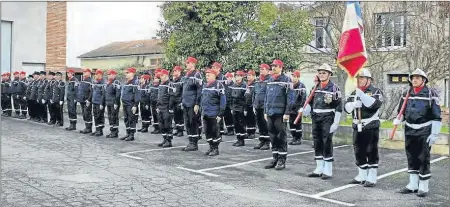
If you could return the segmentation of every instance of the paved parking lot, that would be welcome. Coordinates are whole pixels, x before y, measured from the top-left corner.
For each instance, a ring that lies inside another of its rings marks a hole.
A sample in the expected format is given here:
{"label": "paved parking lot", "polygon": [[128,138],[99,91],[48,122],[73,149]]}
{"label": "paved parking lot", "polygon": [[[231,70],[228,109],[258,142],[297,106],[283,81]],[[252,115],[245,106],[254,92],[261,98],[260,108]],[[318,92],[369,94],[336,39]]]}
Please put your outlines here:
{"label": "paved parking lot", "polygon": [[[366,188],[356,185],[347,184],[356,174],[352,146],[336,145],[334,149],[335,162],[332,180],[324,181],[320,179],[306,177],[315,167],[311,143],[306,141],[301,146],[289,146],[289,155],[286,169],[281,171],[262,169],[271,159],[271,151],[252,150],[257,140],[246,140],[246,147],[232,147],[233,137],[225,137],[220,146],[220,155],[215,157],[203,156],[208,147],[204,139],[200,141],[199,152],[184,152],[180,149],[188,143],[187,138],[174,138],[173,148],[159,148],[155,145],[161,141],[161,136],[137,133],[137,141],[131,142],[83,135],[76,132],[68,132],[63,129],[16,119],[2,117],[2,155],[2,194],[0,206],[190,206],[268,206],[401,206],[448,206],[449,184],[449,158],[436,155],[432,156],[432,179],[430,183],[430,197],[420,198],[414,195],[402,195],[395,192],[408,183],[408,176],[406,172],[406,159],[404,151],[380,149],[379,179],[376,188]],[[121,126],[121,135],[126,130]],[[82,124],[78,123],[78,129],[82,129]]]}

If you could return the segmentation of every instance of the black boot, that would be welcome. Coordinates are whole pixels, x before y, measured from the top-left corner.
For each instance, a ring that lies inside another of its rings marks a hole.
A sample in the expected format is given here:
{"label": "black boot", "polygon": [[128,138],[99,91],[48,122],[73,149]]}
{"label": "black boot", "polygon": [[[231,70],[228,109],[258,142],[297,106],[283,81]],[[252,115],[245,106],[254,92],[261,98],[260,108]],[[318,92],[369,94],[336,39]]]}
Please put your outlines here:
{"label": "black boot", "polygon": [[96,132],[95,135],[96,136],[103,136],[103,129],[100,127],[99,127]]}
{"label": "black boot", "polygon": [[135,140],[134,136],[134,132],[130,132],[129,136],[124,140],[127,141],[134,141]]}
{"label": "black boot", "polygon": [[186,149],[191,148],[192,148],[193,143],[192,138],[193,137],[189,137],[189,139],[188,137],[189,143],[186,147],[182,148],[182,151],[186,151]]}
{"label": "black boot", "polygon": [[269,150],[270,148],[270,141],[266,140],[265,139],[264,144],[260,149],[261,150]]}
{"label": "black boot", "polygon": [[153,134],[160,134],[161,133],[158,125],[154,125],[154,130],[150,133]]}
{"label": "black boot", "polygon": [[278,160],[277,164],[275,168],[275,170],[283,170],[285,168],[285,164],[287,156],[287,154],[283,154],[285,155],[278,155]]}
{"label": "black boot", "polygon": [[76,130],[76,122],[72,122],[68,125],[70,126],[65,129],[68,131]]}
{"label": "black boot", "polygon": [[219,155],[219,151],[218,147],[220,143],[221,142],[214,143],[213,141],[213,149],[209,154],[209,156],[215,156]]}
{"label": "black boot", "polygon": [[245,143],[244,138],[246,137],[242,136],[241,136],[239,140],[238,139],[238,143],[234,146],[238,147],[245,146]]}
{"label": "black boot", "polygon": [[237,146],[239,144],[240,136],[241,135],[237,135],[236,138],[236,142],[233,143],[232,146]]}
{"label": "black boot", "polygon": [[287,144],[292,145],[301,145],[301,141],[299,137],[295,137]]}
{"label": "black boot", "polygon": [[127,129],[126,135],[122,137],[118,138],[121,140],[126,140],[130,135],[130,131],[131,130]]}
{"label": "black boot", "polygon": [[191,146],[188,145],[185,149],[184,147],[184,151],[197,151],[198,149],[198,138],[196,137],[191,137],[192,141]]}
{"label": "black boot", "polygon": [[257,145],[252,149],[262,149],[260,148],[264,145],[264,141],[260,140],[261,141],[257,144],[259,145]]}
{"label": "black boot", "polygon": [[205,155],[209,155],[214,149],[214,147],[212,141],[209,141],[209,149],[203,154]]}
{"label": "black boot", "polygon": [[227,132],[226,135],[229,136],[234,136],[235,135],[234,132],[234,128],[227,128]]}
{"label": "black boot", "polygon": [[273,158],[269,164],[265,166],[265,170],[266,169],[276,168],[274,167],[277,166],[278,158],[278,153],[272,153],[273,157]]}
{"label": "black boot", "polygon": [[143,124],[141,129],[138,129],[138,132],[145,133],[149,132],[148,131],[148,128],[149,126],[145,124]]}
{"label": "black boot", "polygon": [[85,134],[93,133],[92,132],[92,124],[85,124],[86,128],[80,131],[80,133]]}
{"label": "black boot", "polygon": [[156,146],[161,147],[164,145],[165,145],[165,144],[167,141],[166,135],[163,135],[163,141]]}
{"label": "black boot", "polygon": [[21,119],[26,119],[26,114],[21,114],[21,116],[20,114],[18,118]]}
{"label": "black boot", "polygon": [[166,141],[162,146],[163,148],[167,148],[172,147],[172,142],[171,141],[173,137],[171,135],[167,135],[166,137]]}
{"label": "black boot", "polygon": [[118,132],[119,134],[118,128],[114,128],[111,133],[109,138],[117,138],[118,136]]}
{"label": "black boot", "polygon": [[247,139],[255,139],[255,134],[253,133],[250,134],[250,132],[246,138]]}
{"label": "black boot", "polygon": [[[182,126],[181,128],[180,126],[177,130],[176,136],[179,137],[183,137],[184,135]],[[174,135],[175,137],[175,134]]]}

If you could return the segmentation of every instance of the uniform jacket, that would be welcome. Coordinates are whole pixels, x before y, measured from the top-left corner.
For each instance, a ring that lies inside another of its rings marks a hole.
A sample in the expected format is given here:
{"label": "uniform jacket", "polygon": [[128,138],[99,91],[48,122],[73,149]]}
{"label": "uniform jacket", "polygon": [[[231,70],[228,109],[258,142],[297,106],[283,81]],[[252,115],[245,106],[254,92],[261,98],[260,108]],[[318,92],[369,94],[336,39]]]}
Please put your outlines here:
{"label": "uniform jacket", "polygon": [[77,101],[81,103],[83,103],[87,101],[91,102],[92,81],[91,77],[89,77],[84,80],[81,81],[78,87],[77,96]]}
{"label": "uniform jacket", "polygon": [[52,90],[51,99],[53,103],[58,103],[58,105],[60,101],[64,101],[65,91],[65,82],[61,81],[63,80],[57,81],[55,79],[55,81],[51,89]]}
{"label": "uniform jacket", "polygon": [[91,93],[92,103],[95,104],[101,105],[105,106],[105,97],[106,91],[105,93],[106,86],[103,79],[99,80],[95,80],[95,81],[92,85],[92,95]]}
{"label": "uniform jacket", "polygon": [[179,104],[182,102],[183,83],[183,82],[181,77],[179,77],[171,82],[171,86],[173,89],[173,94],[174,104],[178,105]]}
{"label": "uniform jacket", "polygon": [[267,85],[267,90],[265,98],[265,114],[270,116],[275,115],[287,115],[291,114],[291,110],[294,103],[294,95],[292,87],[292,83],[289,77],[282,73],[279,77],[275,78],[272,76],[270,76]]}
{"label": "uniform jacket", "polygon": [[[374,98],[376,100],[375,101],[371,106],[367,107],[363,104],[362,103],[361,112],[361,120],[363,128],[364,129],[371,129],[378,128],[380,127],[379,114],[379,110],[382,105],[383,101],[383,94],[381,90],[371,84],[367,89],[363,91],[366,94]],[[352,125],[354,129],[357,129],[357,125],[359,121],[358,118],[357,114],[357,110],[353,110],[352,112],[347,111],[344,106],[344,110],[348,113],[352,113],[353,120],[353,124]],[[349,97],[347,99],[345,104],[350,103],[355,101],[355,97],[356,91],[353,91]]]}
{"label": "uniform jacket", "polygon": [[168,80],[164,82],[162,80],[160,85],[159,83],[158,97],[157,100],[157,105],[158,109],[163,110],[172,110],[174,109],[173,94],[173,89],[174,88],[170,87],[170,81]]}
{"label": "uniform jacket", "polygon": [[296,114],[299,109],[302,108],[306,100],[306,88],[304,84],[302,82],[298,81],[297,83],[293,83],[294,99],[294,103],[292,107],[293,107],[291,111],[294,114]]}
{"label": "uniform jacket", "polygon": [[44,93],[44,98],[46,101],[50,101],[52,97],[53,87],[56,83],[57,81],[54,79],[50,79],[52,80],[49,80],[45,88]]}
{"label": "uniform jacket", "polygon": [[231,110],[243,112],[246,108],[245,93],[247,89],[247,86],[245,82],[243,80],[242,82],[238,84],[236,81],[234,84],[229,87],[231,90]]}
{"label": "uniform jacket", "polygon": [[45,99],[45,90],[48,84],[49,84],[49,80],[45,79],[41,79],[39,82],[38,89],[38,95],[37,99],[39,102],[43,99]]}
{"label": "uniform jacket", "polygon": [[226,107],[229,108],[231,107],[232,97],[232,91],[230,87],[231,86],[235,83],[232,81],[225,81],[224,85],[226,98],[227,102],[226,103]]}
{"label": "uniform jacket", "polygon": [[315,93],[310,103],[311,109],[311,116],[314,121],[318,121],[329,120],[333,121],[335,112],[342,112],[342,99],[340,90],[338,86],[331,81],[329,81],[327,85],[322,88],[320,84]]}
{"label": "uniform jacket", "polygon": [[136,76],[130,81],[126,82],[127,83],[122,86],[121,96],[122,102],[125,106],[131,106],[138,107],[141,98],[140,95],[139,86],[139,82]]}
{"label": "uniform jacket", "polygon": [[16,95],[22,96],[26,94],[25,93],[27,88],[28,83],[27,83],[26,79],[20,79],[18,78],[13,81],[12,80],[10,91],[11,94]]}
{"label": "uniform jacket", "polygon": [[213,118],[219,116],[223,116],[225,110],[226,104],[226,98],[224,85],[217,80],[209,84],[204,84],[202,89],[201,104],[202,114],[207,117]]}
{"label": "uniform jacket", "polygon": [[8,80],[2,80],[1,85],[1,91],[2,95],[9,95],[10,93],[10,81]]}
{"label": "uniform jacket", "polygon": [[141,105],[150,105],[150,95],[151,93],[150,84],[148,81],[147,83],[141,84],[140,85],[140,93],[141,99],[140,101]]}
{"label": "uniform jacket", "polygon": [[248,107],[252,108],[253,106],[253,97],[255,84],[255,80],[251,82],[247,82],[247,88],[244,95],[245,97],[246,107]]}
{"label": "uniform jacket", "polygon": [[152,83],[149,88],[150,88],[150,100],[152,104],[156,104],[157,102],[158,97],[159,85],[161,83],[157,82],[158,83],[153,82]]}
{"label": "uniform jacket", "polygon": [[115,80],[108,81],[106,84],[105,93],[105,104],[108,105],[115,105],[113,104],[120,106],[121,104],[120,97],[121,99],[121,83],[117,80],[113,79]]}
{"label": "uniform jacket", "polygon": [[[424,135],[431,135],[431,121],[441,121],[441,110],[439,104],[439,98],[438,94],[427,86],[423,86],[425,87],[417,94],[414,93],[413,89],[409,89],[410,91],[410,96],[406,105],[406,108],[403,115],[405,118],[406,123],[405,126],[405,135],[419,136]],[[399,113],[402,105],[406,97],[407,91],[403,92],[397,112]]]}
{"label": "uniform jacket", "polygon": [[32,79],[33,80],[28,81],[27,87],[25,91],[25,96],[27,100],[32,100],[31,97],[33,86],[35,84],[36,80]]}
{"label": "uniform jacket", "polygon": [[188,73],[184,78],[183,76],[183,86],[182,99],[182,103],[184,107],[192,107],[195,105],[199,105],[201,100],[201,94],[202,88],[203,78],[200,72],[198,71],[193,71],[192,73]]}
{"label": "uniform jacket", "polygon": [[253,96],[253,107],[257,109],[264,109],[264,105],[267,87],[267,83],[269,80],[270,75],[266,75],[263,81],[260,81],[260,79],[255,79],[256,83],[255,81]]}
{"label": "uniform jacket", "polygon": [[31,85],[31,90],[29,99],[31,100],[35,100],[40,101],[40,99],[38,97],[38,91],[42,80],[36,79],[36,81],[35,79]]}
{"label": "uniform jacket", "polygon": [[68,80],[67,87],[67,100],[69,101],[73,101],[77,99],[77,96],[78,88],[80,84],[77,78],[73,77],[72,78]]}

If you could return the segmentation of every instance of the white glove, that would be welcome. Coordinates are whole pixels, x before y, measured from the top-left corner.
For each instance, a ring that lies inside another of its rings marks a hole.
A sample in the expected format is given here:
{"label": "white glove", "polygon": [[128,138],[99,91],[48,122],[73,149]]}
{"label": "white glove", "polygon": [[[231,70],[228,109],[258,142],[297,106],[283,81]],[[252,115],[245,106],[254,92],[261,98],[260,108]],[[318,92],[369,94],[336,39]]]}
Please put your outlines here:
{"label": "white glove", "polygon": [[102,105],[99,106],[100,110],[103,110],[104,106]]}
{"label": "white glove", "polygon": [[145,105],[145,109],[148,110],[149,108],[149,106],[147,105]]}
{"label": "white glove", "polygon": [[393,121],[393,125],[396,126],[400,124],[401,124],[402,121],[397,118],[396,117]]}
{"label": "white glove", "polygon": [[363,107],[362,106],[362,102],[358,100],[357,100],[353,102],[352,102],[354,109],[359,108]]}
{"label": "white glove", "polygon": [[356,89],[356,94],[355,92],[356,97],[361,97],[364,93],[361,89],[357,88]]}
{"label": "white glove", "polygon": [[158,107],[156,110],[156,111],[158,114],[160,110],[159,109]]}
{"label": "white glove", "polygon": [[221,118],[222,117],[218,116],[216,118],[217,122],[220,122]]}
{"label": "white glove", "polygon": [[302,108],[303,109],[302,113],[303,111],[302,115],[306,117],[309,116],[310,116],[311,112],[311,107],[308,103],[304,109]]}
{"label": "white glove", "polygon": [[264,118],[267,122],[268,118],[268,115],[266,114],[264,114]]}
{"label": "white glove", "polygon": [[181,102],[180,105],[181,110],[185,109],[184,108]]}
{"label": "white glove", "polygon": [[78,106],[82,105],[79,103],[81,102],[74,102],[77,103]]}
{"label": "white glove", "polygon": [[194,113],[197,114],[198,114],[199,108],[198,104],[197,106],[196,104],[194,107]]}
{"label": "white glove", "polygon": [[21,97],[18,95],[16,95],[16,98],[19,99]]}
{"label": "white glove", "polygon": [[254,114],[258,113],[256,112],[256,108],[253,108],[253,109]]}
{"label": "white glove", "polygon": [[432,121],[432,126],[431,133],[427,139],[427,142],[429,145],[431,147],[439,137],[438,134],[440,133],[442,124],[440,121]]}
{"label": "white glove", "polygon": [[334,121],[330,128],[330,133],[334,133],[337,129],[339,126],[340,119],[341,115],[341,112],[335,112]]}
{"label": "white glove", "polygon": [[50,103],[53,104],[54,103],[53,100],[50,100]]}
{"label": "white glove", "polygon": [[46,102],[46,100],[42,99],[42,103],[45,104]]}
{"label": "white glove", "polygon": [[59,104],[62,105],[63,105],[63,101],[60,101]]}
{"label": "white glove", "polygon": [[290,115],[285,115],[287,114],[283,115],[283,120],[284,122],[288,122],[290,117],[288,116]]}
{"label": "white glove", "polygon": [[173,110],[169,110],[169,113],[173,113],[174,111]]}
{"label": "white glove", "polygon": [[117,104],[114,104],[114,109],[117,110],[118,106]]}
{"label": "white glove", "polygon": [[136,114],[137,108],[138,107],[133,106],[132,109],[132,113],[135,114]]}
{"label": "white glove", "polygon": [[90,103],[89,101],[86,101],[86,106],[89,107]]}
{"label": "white glove", "polygon": [[26,97],[24,95],[23,100],[26,100]]}
{"label": "white glove", "polygon": [[247,111],[244,111],[244,116],[248,115],[247,114]]}

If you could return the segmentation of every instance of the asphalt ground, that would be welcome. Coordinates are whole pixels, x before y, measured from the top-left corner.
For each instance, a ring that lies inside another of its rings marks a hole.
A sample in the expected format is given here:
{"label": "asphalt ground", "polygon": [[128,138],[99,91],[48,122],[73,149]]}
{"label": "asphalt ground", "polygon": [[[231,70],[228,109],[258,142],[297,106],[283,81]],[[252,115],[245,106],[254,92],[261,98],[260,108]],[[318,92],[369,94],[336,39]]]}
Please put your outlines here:
{"label": "asphalt ground", "polygon": [[[413,194],[405,195],[395,193],[408,183],[408,178],[405,152],[401,150],[380,149],[380,158],[377,187],[371,188],[347,184],[357,173],[352,146],[336,145],[334,151],[333,179],[325,181],[317,178],[305,177],[316,168],[310,141],[305,141],[300,146],[289,146],[289,156],[284,170],[280,171],[263,169],[265,165],[271,160],[271,152],[252,149],[258,140],[246,140],[246,147],[233,147],[234,137],[224,136],[219,148],[220,156],[209,157],[202,154],[209,148],[204,138],[200,141],[199,152],[184,152],[180,150],[188,143],[186,136],[181,138],[175,137],[172,148],[160,148],[156,146],[161,140],[161,135],[153,135],[149,133],[136,133],[136,140],[132,142],[90,136],[78,133],[83,127],[82,120],[77,123],[77,131],[68,132],[62,127],[55,127],[29,121],[2,117],[1,156],[2,184],[1,206],[153,206],[256,206],[260,207],[285,206],[429,206],[449,206],[449,159],[438,155],[432,155],[432,177],[430,184],[430,193],[428,197],[420,198]],[[126,133],[121,119],[120,124],[120,136]],[[105,127],[104,134],[108,134],[109,128]]]}

